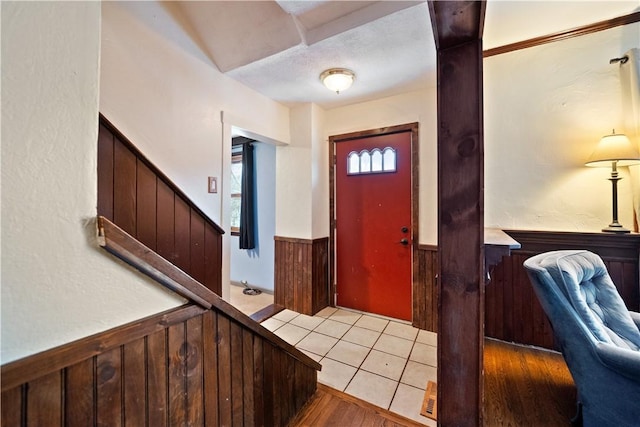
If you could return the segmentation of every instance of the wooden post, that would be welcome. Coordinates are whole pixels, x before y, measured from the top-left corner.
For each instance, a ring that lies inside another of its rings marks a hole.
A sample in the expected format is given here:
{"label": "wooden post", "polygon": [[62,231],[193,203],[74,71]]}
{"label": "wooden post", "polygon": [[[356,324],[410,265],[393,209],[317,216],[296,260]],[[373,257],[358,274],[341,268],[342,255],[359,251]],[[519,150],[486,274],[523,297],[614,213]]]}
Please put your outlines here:
{"label": "wooden post", "polygon": [[438,231],[439,257],[438,364],[438,423],[443,426],[482,426],[483,385],[482,380],[482,356],[484,333],[484,295],[483,140],[482,67],[482,33],[485,6],[484,2],[430,1],[429,6],[437,50],[438,108],[438,199],[439,208]]}

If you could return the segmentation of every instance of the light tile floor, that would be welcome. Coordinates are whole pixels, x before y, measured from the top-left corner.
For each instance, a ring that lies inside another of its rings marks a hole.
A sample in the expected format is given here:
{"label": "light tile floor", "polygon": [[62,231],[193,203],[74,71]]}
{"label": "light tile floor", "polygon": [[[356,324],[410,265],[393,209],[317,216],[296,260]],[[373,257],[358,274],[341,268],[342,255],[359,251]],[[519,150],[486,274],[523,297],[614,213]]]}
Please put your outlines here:
{"label": "light tile floor", "polygon": [[428,380],[436,381],[437,371],[437,337],[435,333],[417,329],[406,323],[339,308],[326,308],[313,317],[284,310],[261,324],[323,365],[318,377],[319,382],[429,426],[436,426],[435,421],[420,415],[420,410]]}
{"label": "light tile floor", "polygon": [[243,293],[244,287],[232,284],[230,286],[230,291],[229,302],[245,314],[250,315],[274,303],[274,297],[272,293],[263,292],[258,295],[247,295]]}

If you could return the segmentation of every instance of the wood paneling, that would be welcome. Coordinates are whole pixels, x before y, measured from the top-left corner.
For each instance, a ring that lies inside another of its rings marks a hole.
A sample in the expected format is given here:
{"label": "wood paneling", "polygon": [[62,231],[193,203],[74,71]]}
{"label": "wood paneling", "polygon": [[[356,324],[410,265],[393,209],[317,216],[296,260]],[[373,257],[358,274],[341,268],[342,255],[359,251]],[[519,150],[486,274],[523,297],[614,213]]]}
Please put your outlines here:
{"label": "wood paneling", "polygon": [[304,363],[220,311],[187,306],[182,307],[74,342],[3,366],[2,375],[11,381],[2,383],[2,426],[124,425],[139,426],[211,425],[286,425],[316,391],[316,366]]}
{"label": "wood paneling", "polygon": [[137,178],[136,182],[137,188],[137,208],[136,217],[137,231],[136,235],[138,240],[151,249],[155,251],[157,246],[156,240],[157,234],[157,178],[151,169],[138,159],[137,164]]}
{"label": "wood paneling", "polygon": [[328,244],[329,238],[323,238],[311,240],[288,238],[275,236],[275,285],[274,300],[276,304],[303,314],[312,315],[316,313],[329,305],[328,258]]}
{"label": "wood paneling", "polygon": [[420,245],[417,252],[417,261],[414,265],[415,277],[413,289],[413,326],[437,333],[438,303],[437,293],[438,257],[437,246]]}
{"label": "wood paneling", "polygon": [[179,189],[156,167],[137,150],[134,145],[101,115],[98,143],[98,213],[113,222],[146,246],[174,264],[216,293],[221,294],[222,229],[214,223]]}
{"label": "wood paneling", "polygon": [[135,154],[128,149],[119,139],[114,138],[114,157],[113,161],[114,167],[114,177],[113,200],[114,211],[112,220],[128,233],[137,237],[136,228],[137,210],[137,160]]}
{"label": "wood paneling", "polygon": [[[619,235],[604,233],[575,233],[515,230],[507,230],[509,234],[522,245],[521,249],[512,251],[511,255],[503,257],[501,262],[491,271],[491,280],[485,288],[485,336],[502,340],[554,349],[553,330],[535,295],[523,266],[523,262],[531,256],[548,251],[570,249],[586,249],[598,254],[603,258],[612,279],[629,310],[640,311],[640,275],[639,271],[640,245],[640,234]],[[437,247],[421,245],[418,268],[419,272],[419,279],[414,289],[414,309],[420,322],[414,326],[435,331],[429,327],[437,322],[437,297],[435,278],[437,274]]]}
{"label": "wood paneling", "polygon": [[492,280],[486,288],[485,299],[486,306],[485,327],[486,336],[519,343],[534,345],[546,348],[554,348],[553,330],[535,295],[522,264],[527,258],[540,253],[557,250],[574,249],[582,249],[589,250],[601,256],[607,267],[609,273],[628,309],[635,311],[640,311],[640,277],[639,273],[640,235],[636,234],[619,235],[608,233],[583,233],[507,230],[506,232],[521,244],[521,249],[513,251],[510,257],[503,257],[502,262],[497,265],[492,274]]}
{"label": "wood paneling", "polygon": [[98,192],[98,204],[97,209],[102,215],[113,218],[114,170],[114,137],[112,131],[100,122],[99,130],[98,151],[98,162],[97,166],[98,178],[98,188],[102,190]]}
{"label": "wood paneling", "polygon": [[65,421],[67,426],[74,426],[81,427],[87,425],[94,425],[94,413],[93,409],[94,403],[95,393],[93,381],[94,361],[92,357],[74,364],[66,368],[65,385],[67,391],[65,397],[69,401],[65,406]]}

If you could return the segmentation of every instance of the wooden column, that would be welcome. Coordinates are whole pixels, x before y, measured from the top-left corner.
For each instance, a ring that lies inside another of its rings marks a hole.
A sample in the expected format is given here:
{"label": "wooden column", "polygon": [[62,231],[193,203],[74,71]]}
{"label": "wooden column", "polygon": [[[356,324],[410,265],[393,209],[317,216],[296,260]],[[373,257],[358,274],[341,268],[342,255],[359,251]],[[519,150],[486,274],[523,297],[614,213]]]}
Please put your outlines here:
{"label": "wooden column", "polygon": [[440,278],[439,283],[438,340],[438,423],[443,426],[478,426],[482,424],[482,403],[483,399],[482,366],[484,307],[483,170],[482,33],[485,6],[484,2],[468,1],[430,1],[429,6],[437,50],[438,106],[438,173],[439,214],[438,225]]}

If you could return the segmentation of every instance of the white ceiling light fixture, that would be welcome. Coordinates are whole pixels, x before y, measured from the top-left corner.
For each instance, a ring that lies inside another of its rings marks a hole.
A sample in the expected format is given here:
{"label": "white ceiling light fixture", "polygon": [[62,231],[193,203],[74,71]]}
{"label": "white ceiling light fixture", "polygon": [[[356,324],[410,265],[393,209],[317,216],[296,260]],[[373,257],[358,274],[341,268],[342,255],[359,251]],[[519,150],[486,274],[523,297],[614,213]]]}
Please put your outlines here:
{"label": "white ceiling light fixture", "polygon": [[350,70],[342,68],[333,68],[323,71],[320,75],[320,79],[325,86],[329,89],[336,92],[338,94],[343,91],[348,89],[352,84],[355,79],[355,73]]}

